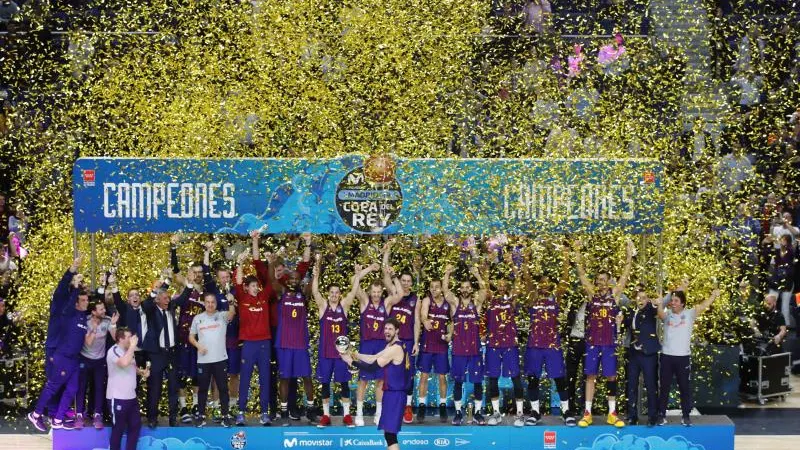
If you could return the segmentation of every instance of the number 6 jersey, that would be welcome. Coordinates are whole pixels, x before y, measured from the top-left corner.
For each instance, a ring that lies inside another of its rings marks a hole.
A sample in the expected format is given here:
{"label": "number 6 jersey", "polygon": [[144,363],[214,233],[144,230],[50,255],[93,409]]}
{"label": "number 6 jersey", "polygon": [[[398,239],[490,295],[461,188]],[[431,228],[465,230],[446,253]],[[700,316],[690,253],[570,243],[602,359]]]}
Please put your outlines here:
{"label": "number 6 jersey", "polygon": [[308,334],[307,309],[304,295],[299,292],[293,292],[285,291],[280,299],[278,306],[278,312],[277,347],[288,349],[304,349],[308,348],[309,341]]}

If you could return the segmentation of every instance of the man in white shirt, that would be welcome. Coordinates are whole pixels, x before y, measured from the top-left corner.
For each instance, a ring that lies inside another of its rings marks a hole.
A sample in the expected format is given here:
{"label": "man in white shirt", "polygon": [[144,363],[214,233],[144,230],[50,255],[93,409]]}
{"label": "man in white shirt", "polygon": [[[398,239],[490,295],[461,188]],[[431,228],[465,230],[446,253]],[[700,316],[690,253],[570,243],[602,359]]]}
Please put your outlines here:
{"label": "man in white shirt", "polygon": [[198,408],[198,415],[196,419],[196,426],[203,427],[206,423],[205,411],[212,374],[218,391],[222,410],[222,427],[229,427],[229,394],[227,380],[227,361],[228,357],[226,347],[227,326],[234,317],[236,310],[236,303],[231,294],[229,299],[229,309],[225,311],[217,311],[217,297],[215,293],[207,292],[203,295],[205,311],[194,316],[189,333],[189,343],[197,348]]}
{"label": "man in white shirt", "polygon": [[113,426],[110,437],[109,450],[121,450],[122,433],[127,432],[126,450],[135,450],[137,445],[142,423],[136,393],[136,373],[145,378],[149,377],[149,368],[141,369],[137,368],[134,355],[138,342],[138,337],[125,327],[121,327],[116,330],[115,337],[116,344],[107,352],[106,359],[108,370],[108,381],[106,389],[106,397],[109,402],[113,420]]}
{"label": "man in white shirt", "polygon": [[[719,289],[713,291],[708,299],[692,308],[686,308],[686,296],[685,291],[681,290],[674,291],[663,300],[658,306],[658,317],[664,322],[664,330],[660,370],[659,409],[660,420],[659,425],[667,425],[666,410],[673,377],[677,379],[680,396],[680,402],[682,413],[682,425],[691,427],[691,421],[689,415],[692,408],[692,393],[690,384],[691,364],[691,341],[693,326],[696,319],[704,311],[720,296]],[[664,305],[668,300],[669,306]]]}

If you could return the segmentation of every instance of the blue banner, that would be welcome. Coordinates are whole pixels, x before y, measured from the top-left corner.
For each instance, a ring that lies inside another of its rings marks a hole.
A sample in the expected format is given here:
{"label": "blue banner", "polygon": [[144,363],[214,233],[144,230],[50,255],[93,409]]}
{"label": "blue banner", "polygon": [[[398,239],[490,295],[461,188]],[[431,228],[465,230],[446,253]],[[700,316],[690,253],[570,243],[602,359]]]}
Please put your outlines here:
{"label": "blue banner", "polygon": [[[620,429],[605,425],[593,425],[586,429],[544,424],[538,426],[518,428],[510,426],[480,427],[404,426],[398,437],[401,450],[429,450],[433,449],[474,450],[643,450],[734,450],[734,426],[727,417],[715,417],[715,421],[704,420],[705,424],[688,428],[675,425],[662,427],[631,426]],[[256,427],[214,427],[199,429],[191,427],[143,429],[136,450],[244,450],[251,449],[384,450],[386,446],[383,433],[373,426],[353,429],[337,426],[320,429],[313,427]],[[109,429],[98,431],[88,428],[81,431],[54,430],[53,450],[103,450],[108,448]]]}
{"label": "blue banner", "polygon": [[332,159],[155,159],[81,158],[75,164],[73,174],[75,226],[79,232],[163,232],[246,233],[257,228],[266,233],[298,233],[307,231],[318,234],[452,234],[601,232],[622,229],[629,233],[653,233],[661,231],[664,168],[656,161],[638,160],[441,159],[397,159],[384,155],[369,157],[350,155]]}

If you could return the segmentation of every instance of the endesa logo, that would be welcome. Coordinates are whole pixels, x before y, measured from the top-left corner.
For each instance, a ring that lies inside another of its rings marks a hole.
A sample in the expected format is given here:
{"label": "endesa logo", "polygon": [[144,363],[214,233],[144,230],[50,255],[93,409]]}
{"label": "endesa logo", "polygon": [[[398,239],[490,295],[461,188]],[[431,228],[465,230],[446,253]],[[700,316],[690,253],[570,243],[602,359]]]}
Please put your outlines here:
{"label": "endesa logo", "polygon": [[450,440],[446,438],[438,438],[434,440],[434,445],[440,447],[446,447],[450,445]]}
{"label": "endesa logo", "polygon": [[556,447],[556,439],[557,439],[555,431],[544,431],[544,448],[547,449],[555,449]]}

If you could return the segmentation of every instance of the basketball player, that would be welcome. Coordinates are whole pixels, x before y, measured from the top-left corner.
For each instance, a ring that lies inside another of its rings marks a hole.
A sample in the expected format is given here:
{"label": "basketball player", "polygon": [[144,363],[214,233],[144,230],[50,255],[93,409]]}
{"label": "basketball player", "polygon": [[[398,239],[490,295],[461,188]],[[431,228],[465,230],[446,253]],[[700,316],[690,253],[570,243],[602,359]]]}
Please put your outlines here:
{"label": "basketball player", "polygon": [[447,422],[446,398],[447,394],[447,374],[449,370],[448,349],[451,335],[449,331],[450,313],[450,304],[445,301],[442,291],[442,280],[431,280],[429,284],[429,293],[422,299],[420,311],[421,322],[424,327],[420,356],[418,360],[418,369],[420,373],[417,416],[418,423],[423,423],[425,418],[428,383],[429,373],[434,372],[438,375],[439,405],[439,416],[440,422]]}
{"label": "basketball player", "polygon": [[453,393],[455,408],[455,415],[452,421],[452,425],[461,425],[463,421],[462,403],[463,389],[463,383],[467,374],[473,384],[474,398],[474,411],[473,422],[479,425],[485,425],[486,421],[481,413],[483,393],[483,358],[480,348],[480,320],[483,304],[487,295],[484,282],[476,266],[472,267],[471,272],[482,287],[479,291],[473,294],[472,283],[467,280],[460,282],[459,295],[458,299],[449,288],[450,277],[454,269],[450,264],[445,269],[442,286],[445,299],[450,306],[450,312],[452,320],[452,357],[451,376],[455,382]]}
{"label": "basketball player", "polygon": [[[383,286],[378,280],[370,285],[368,294],[363,291],[359,285],[356,294],[359,299],[360,307],[360,333],[359,354],[375,355],[383,350],[386,344],[383,333],[384,325],[387,316],[386,305],[386,298]],[[359,376],[357,395],[357,412],[355,420],[356,426],[364,426],[363,407],[367,384],[371,381],[375,382],[376,409],[373,423],[378,424],[382,410],[383,379],[378,371],[360,371]],[[380,269],[380,265],[376,263],[368,267],[370,272]]]}
{"label": "basketball player", "polygon": [[535,284],[531,280],[527,264],[522,266],[522,279],[526,286],[528,312],[530,316],[530,327],[525,359],[524,370],[528,380],[527,397],[531,407],[531,415],[524,420],[517,419],[514,426],[536,425],[541,419],[539,396],[540,378],[544,367],[549,377],[554,379],[560,398],[562,418],[566,426],[575,426],[577,422],[569,410],[569,396],[567,385],[565,361],[559,332],[560,304],[568,286],[570,263],[569,256],[564,246],[562,272],[557,287],[546,274],[539,276]]}
{"label": "basketball player", "polygon": [[327,299],[319,292],[319,280],[321,268],[321,255],[316,253],[312,287],[312,294],[318,310],[320,333],[318,348],[318,363],[316,371],[316,376],[322,387],[322,397],[323,415],[320,419],[318,427],[330,426],[331,422],[330,414],[331,380],[340,384],[340,393],[343,412],[343,424],[349,427],[354,427],[353,419],[350,413],[350,392],[349,383],[351,376],[346,364],[340,357],[335,345],[336,339],[340,336],[348,336],[348,320],[347,313],[353,303],[355,293],[362,278],[368,273],[370,268],[362,269],[358,266],[353,278],[353,286],[348,294],[342,299],[340,287],[334,284],[329,286]]}
{"label": "basketball player", "polygon": [[606,423],[619,428],[625,426],[625,422],[618,417],[616,406],[617,383],[616,376],[617,369],[616,348],[618,323],[622,318],[619,308],[620,297],[630,276],[634,246],[631,240],[626,241],[626,263],[622,273],[613,289],[610,286],[610,272],[602,271],[596,276],[595,283],[591,283],[585,272],[581,252],[581,243],[578,239],[575,243],[575,261],[580,280],[588,299],[586,310],[586,355],[584,363],[584,371],[587,376],[585,410],[582,419],[577,423],[581,427],[586,427],[592,424],[592,406],[599,369],[602,365],[602,375],[608,379],[608,400],[609,412]]}
{"label": "basketball player", "polygon": [[[310,340],[308,330],[308,314],[305,295],[300,291],[300,275],[295,271],[290,271],[285,285],[275,278],[274,270],[269,270],[268,275],[274,291],[278,297],[278,318],[277,337],[278,367],[280,380],[281,416],[284,427],[289,425],[288,401],[289,387],[289,380],[295,378],[302,378],[307,400],[306,416],[310,423],[316,423],[316,414],[313,402],[314,398],[311,374],[310,356],[309,351]],[[275,260],[275,255],[267,254],[269,266],[274,268]]]}
{"label": "basketball player", "polygon": [[[499,278],[495,283],[495,292],[489,292],[489,297],[487,328],[488,334],[486,356],[486,375],[489,379],[489,396],[492,402],[493,412],[487,421],[489,426],[495,426],[502,423],[500,411],[498,378],[502,376],[512,378],[517,415],[517,420],[522,416],[524,403],[522,383],[520,374],[519,351],[517,344],[517,328],[515,319],[517,314],[517,301],[522,287],[515,263],[511,259],[511,252],[506,250],[505,255],[506,264],[511,267],[514,275],[515,283],[512,290],[507,279]],[[487,289],[484,285],[480,289]]]}
{"label": "basketball player", "polygon": [[[413,281],[410,273],[404,271],[399,278],[399,287],[394,280],[394,269],[389,265],[391,248],[394,240],[388,240],[384,246],[383,259],[383,279],[384,285],[391,295],[385,302],[388,316],[393,317],[399,322],[399,338],[406,345],[406,349],[410,349],[412,380],[414,376],[416,357],[419,351],[420,323],[420,303],[415,293],[411,291]],[[413,419],[412,403],[413,389],[413,381],[408,389],[403,417],[404,423],[411,423]]]}
{"label": "basketball player", "polygon": [[386,346],[382,351],[375,355],[368,355],[357,353],[340,355],[345,362],[358,368],[362,371],[373,371],[383,367],[383,396],[384,410],[380,418],[378,429],[383,430],[388,450],[399,450],[398,440],[397,436],[401,428],[405,409],[403,398],[409,386],[413,384],[411,357],[404,342],[399,339],[400,322],[395,317],[390,317],[385,320],[384,331]]}

